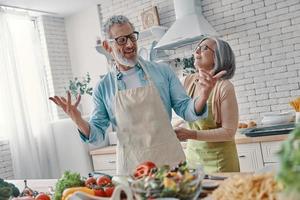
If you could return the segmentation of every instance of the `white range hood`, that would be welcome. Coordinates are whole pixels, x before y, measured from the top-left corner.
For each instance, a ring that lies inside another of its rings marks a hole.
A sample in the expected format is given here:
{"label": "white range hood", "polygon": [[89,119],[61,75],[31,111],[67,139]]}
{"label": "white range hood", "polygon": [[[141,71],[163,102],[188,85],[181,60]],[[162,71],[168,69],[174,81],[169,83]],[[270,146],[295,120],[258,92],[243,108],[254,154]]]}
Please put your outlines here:
{"label": "white range hood", "polygon": [[181,46],[183,46],[201,39],[202,37],[207,35],[214,36],[218,36],[218,33],[214,29],[202,15],[201,0],[174,0],[174,5],[176,17],[176,20],[154,48],[164,50],[175,49]]}

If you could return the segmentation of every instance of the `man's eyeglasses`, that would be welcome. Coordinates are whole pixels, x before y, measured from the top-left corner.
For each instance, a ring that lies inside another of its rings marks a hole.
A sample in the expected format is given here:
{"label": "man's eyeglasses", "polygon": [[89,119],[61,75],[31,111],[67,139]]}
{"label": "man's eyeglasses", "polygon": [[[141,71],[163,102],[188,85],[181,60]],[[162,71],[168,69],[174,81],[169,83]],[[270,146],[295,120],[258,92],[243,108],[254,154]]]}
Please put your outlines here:
{"label": "man's eyeglasses", "polygon": [[196,52],[200,50],[200,52],[205,52],[203,51],[212,50],[210,51],[214,52],[214,50],[206,45],[199,45],[201,44],[197,45],[197,46],[194,51]]}
{"label": "man's eyeglasses", "polygon": [[119,45],[125,45],[127,43],[128,37],[132,42],[136,42],[138,40],[139,32],[135,31],[134,32],[128,35],[123,36],[119,36],[119,37],[113,39],[109,39],[109,41],[117,41],[115,42]]}

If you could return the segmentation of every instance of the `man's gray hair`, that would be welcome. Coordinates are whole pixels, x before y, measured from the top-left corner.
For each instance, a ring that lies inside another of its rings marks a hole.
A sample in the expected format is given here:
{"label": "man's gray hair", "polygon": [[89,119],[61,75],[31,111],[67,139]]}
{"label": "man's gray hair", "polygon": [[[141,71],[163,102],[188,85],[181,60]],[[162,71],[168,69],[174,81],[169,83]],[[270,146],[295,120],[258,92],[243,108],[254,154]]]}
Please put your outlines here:
{"label": "man's gray hair", "polygon": [[133,25],[126,16],[122,15],[114,15],[112,16],[106,20],[106,21],[103,26],[102,30],[103,30],[104,39],[111,39],[111,35],[110,31],[112,26],[116,24],[121,24],[119,25],[129,23],[133,29],[133,30],[135,29]]}
{"label": "man's gray hair", "polygon": [[214,54],[215,54],[214,59],[215,67],[214,65],[214,70],[215,74],[223,70],[226,70],[227,72],[226,74],[221,77],[221,79],[225,80],[226,79],[231,79],[234,75],[236,68],[235,60],[235,56],[233,51],[230,46],[227,42],[218,38],[212,37],[205,37],[199,42],[201,43],[205,40],[210,39],[214,41],[215,41],[216,45],[215,51]]}

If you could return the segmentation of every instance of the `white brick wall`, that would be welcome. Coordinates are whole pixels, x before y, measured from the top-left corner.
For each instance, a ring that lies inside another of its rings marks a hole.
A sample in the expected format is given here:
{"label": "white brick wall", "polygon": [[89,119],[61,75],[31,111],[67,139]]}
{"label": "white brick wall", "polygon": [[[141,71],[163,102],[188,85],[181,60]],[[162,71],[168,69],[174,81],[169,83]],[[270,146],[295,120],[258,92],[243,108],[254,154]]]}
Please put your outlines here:
{"label": "white brick wall", "polygon": [[12,164],[11,155],[10,151],[9,142],[6,140],[0,140],[0,178],[5,179],[12,179],[14,178]]}
{"label": "white brick wall", "polygon": [[[278,112],[291,110],[287,103],[295,96],[294,92],[300,90],[299,83],[300,83],[299,72],[300,67],[299,60],[300,53],[295,53],[297,45],[300,43],[299,25],[299,18],[300,8],[299,8],[300,1],[264,1],[252,2],[248,5],[240,5],[237,7],[233,6],[231,9],[242,8],[243,12],[248,12],[249,9],[254,11],[254,16],[250,16],[244,21],[244,25],[237,25],[233,31],[229,32],[225,30],[217,30],[231,45],[232,35],[241,31],[247,31],[247,35],[238,39],[239,41],[238,47],[233,46],[235,52],[239,51],[241,56],[245,57],[241,61],[237,55],[237,74],[234,79],[235,86],[245,85],[245,91],[254,90],[254,94],[246,94],[242,91],[237,91],[240,110],[246,107],[250,108],[248,112],[241,113],[240,120],[246,120],[251,119],[260,120],[263,114],[270,112]],[[254,83],[248,84],[246,81],[248,80]],[[246,96],[249,101],[244,101]],[[248,71],[244,67],[250,68]],[[295,5],[298,9],[294,9]],[[253,114],[257,114],[256,118]]]}
{"label": "white brick wall", "polygon": [[[68,49],[68,45],[66,36],[64,18],[49,16],[42,16],[37,19],[38,28],[40,35],[42,52],[43,54],[45,66],[45,72],[47,79],[48,92],[49,96],[58,95],[65,96],[65,87],[67,87],[70,79],[72,79],[72,72],[69,55]],[[55,119],[60,118],[65,118],[66,116],[61,109],[58,109],[54,104],[49,101],[49,105],[53,115],[52,117]]]}
{"label": "white brick wall", "polygon": [[[257,1],[247,0],[240,1],[238,0],[202,0],[202,4],[203,14],[206,18],[220,34],[224,40],[228,41],[232,47],[236,55],[237,67],[236,75],[232,80],[235,86],[240,110],[240,120],[244,121],[252,119],[260,121],[264,114],[272,112],[280,112],[292,110],[287,103],[300,94],[300,0],[282,0],[278,1],[266,0]],[[137,30],[141,30],[140,12],[148,8],[153,5],[157,6],[160,19],[161,25],[169,27],[175,20],[175,14],[172,0],[132,0],[128,1],[106,1],[101,4],[99,11],[103,21],[109,16],[115,14],[123,14],[129,17],[133,22]],[[186,56],[190,56],[195,44],[167,52],[171,58]],[[150,38],[139,40],[139,46],[149,48],[150,43],[154,38]]]}

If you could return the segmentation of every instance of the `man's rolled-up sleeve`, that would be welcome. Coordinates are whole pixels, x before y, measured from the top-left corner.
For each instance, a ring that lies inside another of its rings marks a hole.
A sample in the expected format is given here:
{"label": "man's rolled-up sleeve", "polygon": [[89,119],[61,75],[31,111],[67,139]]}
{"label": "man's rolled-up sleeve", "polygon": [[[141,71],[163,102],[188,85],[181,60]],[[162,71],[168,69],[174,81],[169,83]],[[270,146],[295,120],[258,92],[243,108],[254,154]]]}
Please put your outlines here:
{"label": "man's rolled-up sleeve", "polygon": [[197,101],[199,98],[200,97],[195,97],[197,98],[193,99],[193,103],[188,105],[191,108],[187,108],[192,111],[187,113],[189,116],[186,118],[193,119],[190,121],[195,121],[199,119],[207,118],[208,114],[207,105],[206,103],[200,113],[197,113],[195,109],[195,105]]}
{"label": "man's rolled-up sleeve", "polygon": [[93,96],[94,108],[89,121],[90,131],[89,137],[85,136],[79,129],[80,136],[83,141],[87,143],[90,143],[94,145],[98,145],[102,143],[105,139],[105,133],[110,123],[108,114],[106,108],[100,95],[99,92],[94,92]]}
{"label": "man's rolled-up sleeve", "polygon": [[184,88],[176,74],[174,73],[172,69],[170,69],[168,73],[169,77],[170,85],[169,85],[171,101],[172,106],[177,115],[181,117],[185,120],[189,122],[195,121],[199,119],[206,118],[208,114],[207,110],[207,106],[205,103],[205,105],[200,113],[196,113],[195,108],[195,103],[198,99],[199,97],[193,99],[187,95],[187,94]]}

